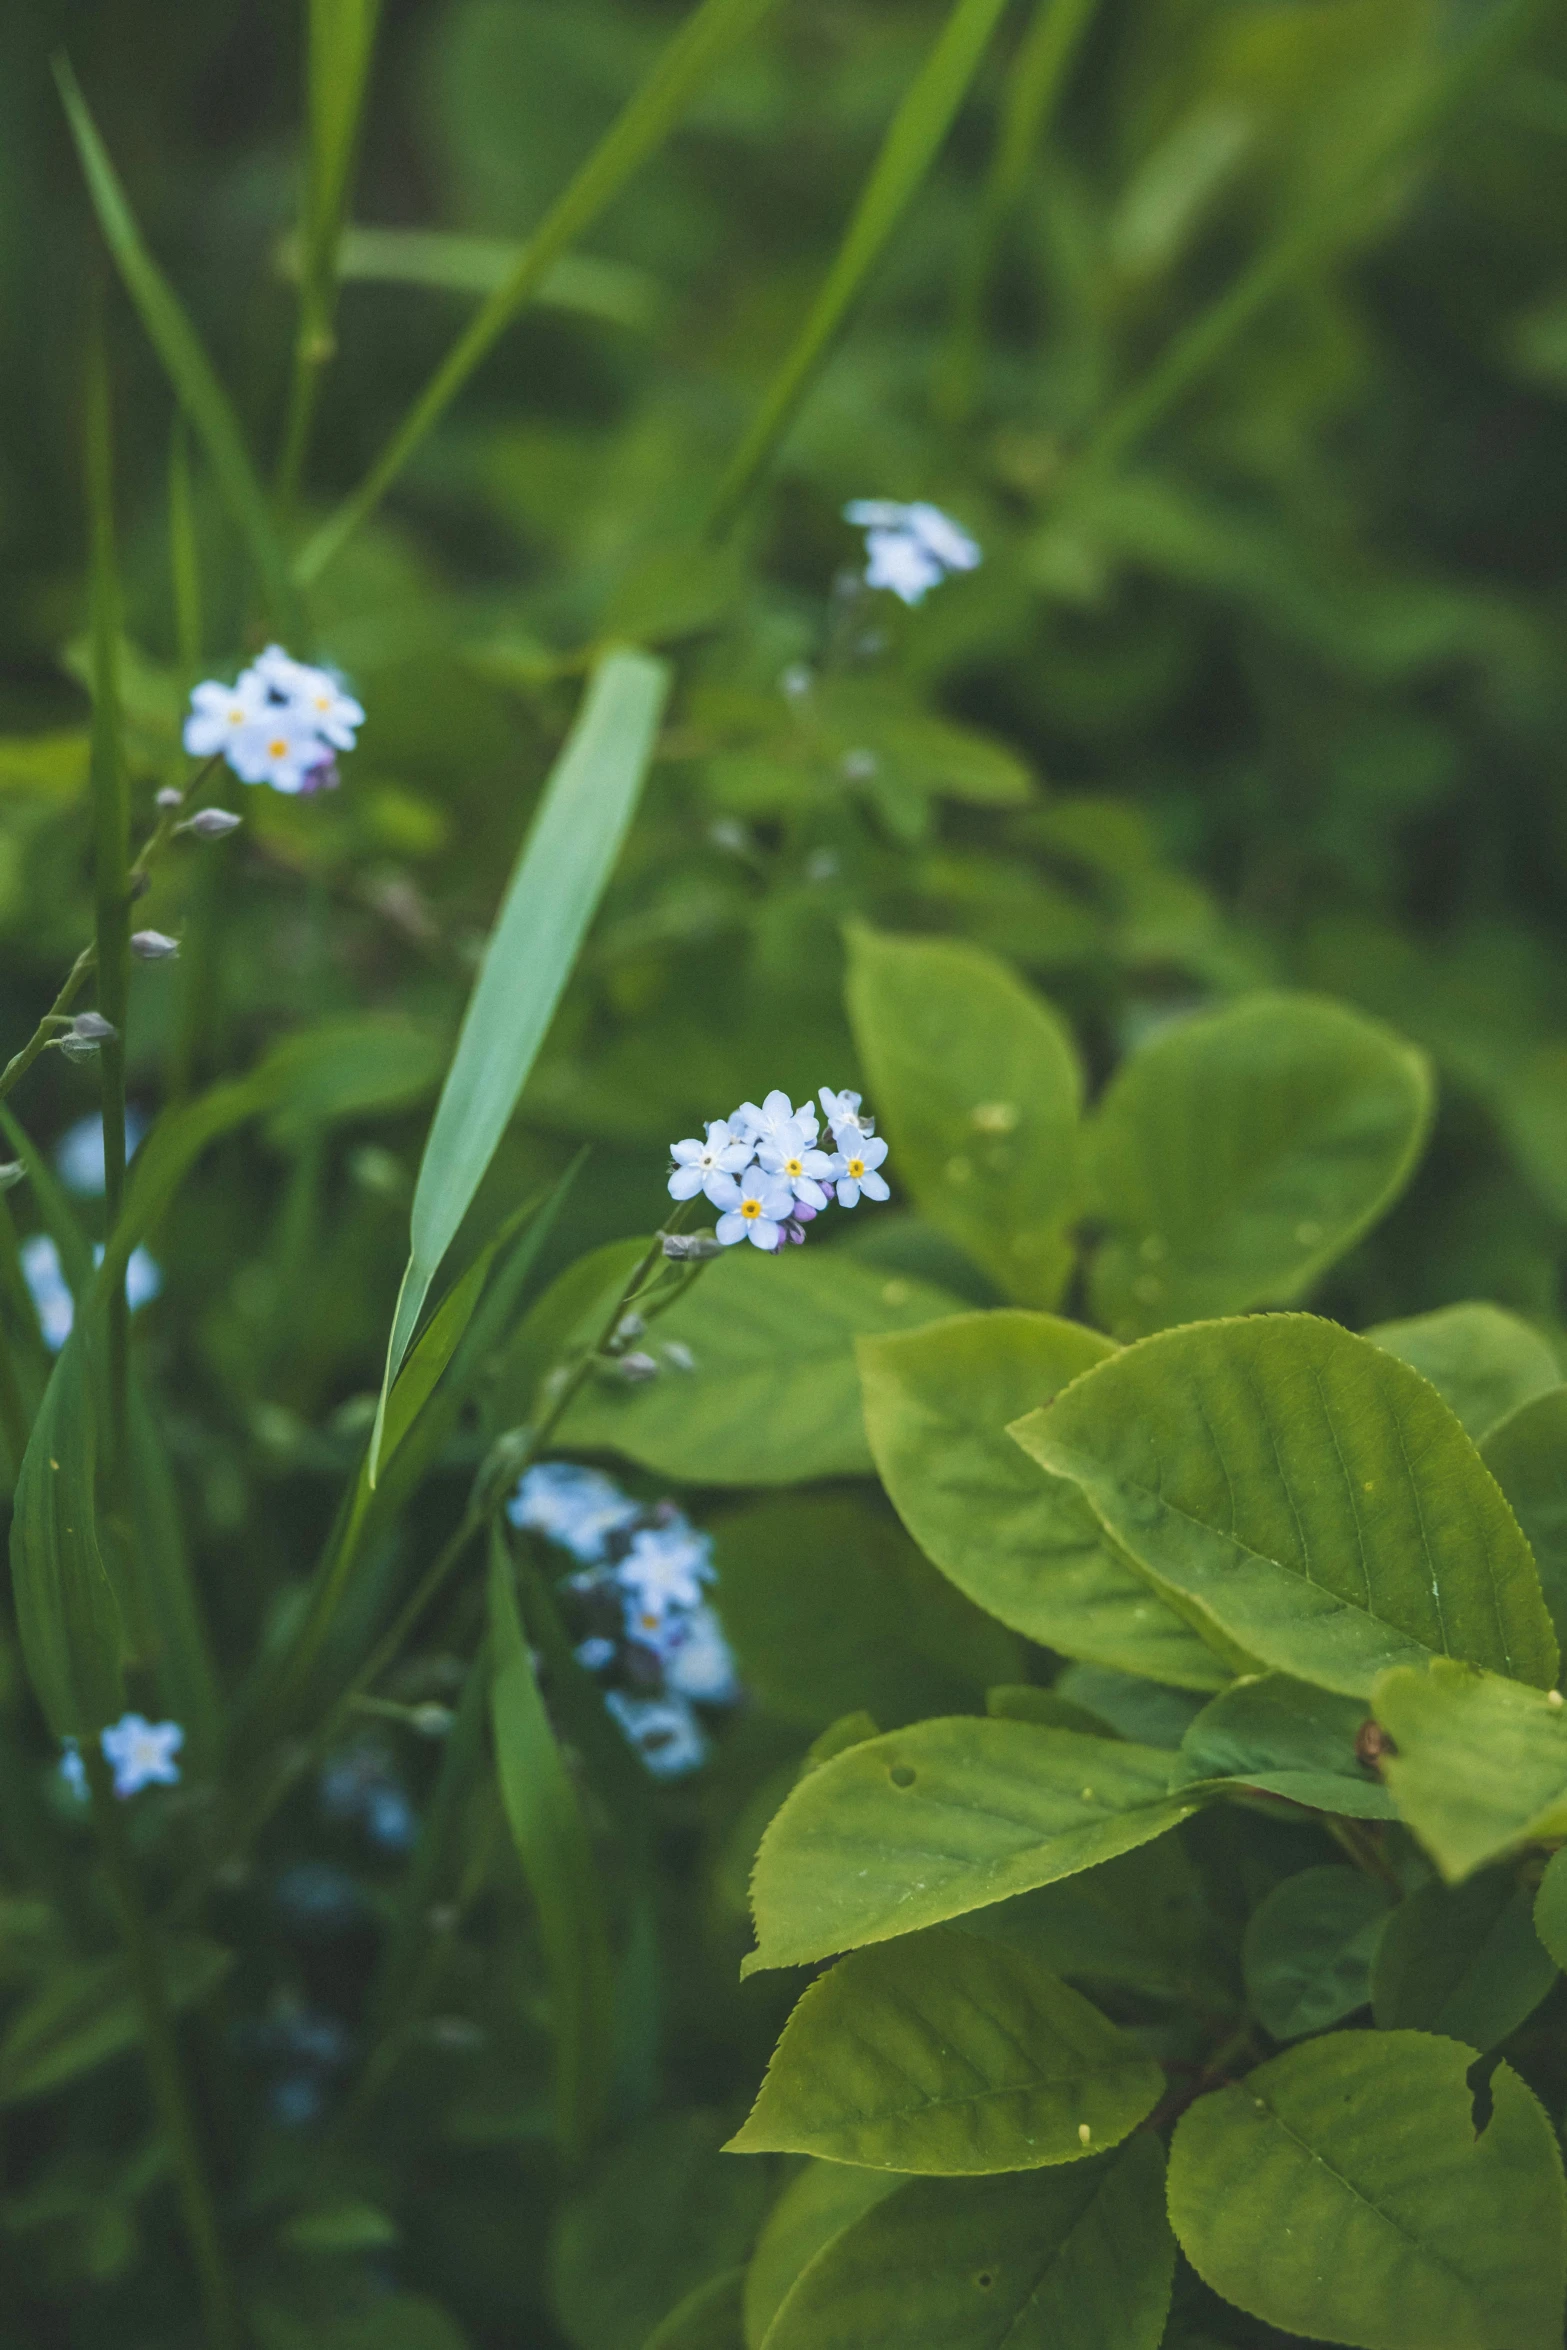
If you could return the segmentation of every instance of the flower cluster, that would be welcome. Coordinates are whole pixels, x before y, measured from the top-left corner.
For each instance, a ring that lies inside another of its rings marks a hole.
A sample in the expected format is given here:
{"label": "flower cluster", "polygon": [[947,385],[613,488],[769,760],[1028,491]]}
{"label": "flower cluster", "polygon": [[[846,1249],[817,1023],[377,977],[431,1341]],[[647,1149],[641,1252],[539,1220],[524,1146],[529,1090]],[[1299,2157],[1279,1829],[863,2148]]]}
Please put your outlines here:
{"label": "flower cluster", "polygon": [[609,1680],[605,1704],[654,1776],[673,1779],[698,1767],[706,1759],[707,1738],[695,1707],[733,1705],[740,1693],[733,1658],[706,1589],[715,1581],[711,1541],[667,1500],[650,1509],[628,1497],[602,1473],[563,1462],[547,1462],[526,1471],[506,1509],[513,1524],[553,1541],[580,1563],[564,1585],[580,1633],[576,1656],[585,1669]]}
{"label": "flower cluster", "polygon": [[[100,1748],[113,1773],[114,1792],[120,1799],[130,1798],[149,1785],[178,1783],[182,1774],[176,1757],[184,1742],[184,1729],[176,1722],[151,1723],[139,1713],[127,1712],[118,1722],[100,1731]],[[59,1773],[73,1793],[83,1798],[88,1792],[86,1769],[77,1740],[69,1738],[64,1741]]]}
{"label": "flower cluster", "polygon": [[352,749],[365,712],[331,672],[292,659],[279,645],[269,646],[230,686],[211,680],[195,686],[183,734],[184,748],[194,757],[222,756],[243,783],[268,785],[287,795],[310,793],[337,784],[336,753]]}
{"label": "flower cluster", "polygon": [[982,550],[972,538],[936,507],[924,502],[905,504],[883,500],[856,500],[844,507],[844,518],[866,532],[866,586],[890,590],[909,606],[920,604],[925,594],[953,573],[974,570],[982,560]]}
{"label": "flower cluster", "polygon": [[[29,1236],[21,1245],[19,1253],[23,1276],[35,1309],[45,1345],[56,1354],[64,1347],[74,1325],[75,1299],[63,1271],[57,1245],[49,1235],[40,1233]],[[146,1249],[139,1246],[132,1252],[126,1267],[126,1297],[133,1312],[159,1295],[163,1286],[162,1271]],[[100,1265],[105,1251],[100,1243],[94,1249],[94,1263]]]}
{"label": "flower cluster", "polygon": [[832,1202],[851,1209],[862,1197],[885,1202],[890,1190],[880,1170],[888,1145],[874,1135],[874,1120],[861,1114],[861,1095],[822,1087],[818,1096],[834,1147],[830,1153],[821,1148],[817,1108],[808,1101],[796,1108],[783,1091],[770,1092],[760,1107],[748,1101],[728,1118],[707,1123],[704,1140],[686,1139],[672,1145],[671,1197],[684,1202],[701,1193],[721,1212],[715,1235],[724,1247],[746,1240],[765,1252],[776,1251],[786,1241],[803,1242],[806,1225]]}

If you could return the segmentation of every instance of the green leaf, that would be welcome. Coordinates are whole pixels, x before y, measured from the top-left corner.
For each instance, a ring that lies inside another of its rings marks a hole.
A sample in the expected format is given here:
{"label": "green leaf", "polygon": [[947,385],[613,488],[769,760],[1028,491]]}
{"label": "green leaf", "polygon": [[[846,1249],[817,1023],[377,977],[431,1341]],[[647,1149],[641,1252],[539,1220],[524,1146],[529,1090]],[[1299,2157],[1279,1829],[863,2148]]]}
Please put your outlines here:
{"label": "green leaf", "polygon": [[613,201],[642,163],[662,144],[726,53],[757,25],[773,0],[702,0],[668,44],[643,83],[539,223],[512,268],[476,314],[402,420],[359,488],[348,497],[303,550],[296,570],[303,584],[313,580],[349,539],[518,313],[546,282],[560,257]]}
{"label": "green leaf", "polygon": [[1202,1800],[1172,1792],[1179,1766],[1168,1752],[1011,1721],[956,1718],[934,1720],[861,1743],[810,1773],[788,1797],[761,1840],[751,1888],[759,1948],[744,1969],[802,1964],[936,1924],[1092,1866],[1170,1829]]}
{"label": "green leaf", "polygon": [[1546,1390],[1557,1387],[1561,1376],[1552,1349],[1538,1332],[1517,1317],[1488,1302],[1466,1302],[1406,1320],[1377,1325],[1364,1335],[1417,1370],[1437,1389],[1477,1445],[1509,1414]]}
{"label": "green leaf", "polygon": [[1373,2012],[1379,2029],[1415,2028],[1459,2040],[1484,2053],[1510,2036],[1551,1991],[1558,1969],[1533,1927],[1533,1891],[1504,1869],[1477,1874],[1461,1886],[1426,1885],[1405,1899],[1386,1920],[1372,1974]]}
{"label": "green leaf", "polygon": [[1544,1694],[1497,1676],[1438,1661],[1426,1671],[1402,1667],[1383,1674],[1371,1694],[1374,1717],[1394,1741],[1395,1751],[1383,1757],[1383,1775],[1399,1812],[1451,1883],[1524,1844],[1567,1836],[1567,1708],[1555,1690]]}
{"label": "green leaf", "polygon": [[724,1519],[717,1527],[716,1559],[725,1627],[750,1698],[775,1717],[813,1733],[860,1707],[890,1725],[975,1704],[993,1680],[1022,1670],[1020,1644],[943,1581],[894,1522],[856,1497],[784,1498]]}
{"label": "green leaf", "polygon": [[1424,1146],[1432,1109],[1432,1084],[1424,1056],[1390,1031],[1341,1005],[1308,996],[1263,995],[1180,1023],[1126,1060],[1105,1091],[1089,1131],[1093,1208],[1110,1228],[1089,1276],[1095,1313],[1119,1338],[1129,1339],[1182,1322],[1295,1299],[1385,1212],[1406,1182]]}
{"label": "green leaf", "polygon": [[399,2227],[382,2208],[359,2199],[311,2206],[297,2213],[279,2231],[279,2240],[290,2247],[308,2252],[349,2252],[382,2248],[397,2244],[400,2239]]}
{"label": "green leaf", "polygon": [[[12,2016],[0,2047],[0,2105],[16,2105],[49,2093],[138,2044],[144,2020],[127,1959],[117,1956],[54,1967],[45,1988]],[[166,2001],[174,2012],[201,2001],[218,1985],[232,1963],[231,1954],[205,1938],[183,1937],[162,1945],[162,1972]]]}
{"label": "green leaf", "polygon": [[1117,2143],[1151,2111],[1164,2087],[1161,2069],[1089,2002],[1017,1950],[948,1926],[847,1956],[807,1990],[789,2018],[750,2117],[730,2144],[731,2152],[793,2152],[905,2174],[962,2175],[1020,2170],[1077,2160]]}
{"label": "green leaf", "polygon": [[874,1110],[891,1146],[889,1170],[910,1191],[928,1222],[956,1242],[1018,1303],[1046,1307],[1056,1304],[1074,1262],[1067,1230],[1078,1208],[1078,1128],[1083,1080],[1071,1038],[1051,1010],[1020,984],[1005,965],[980,949],[957,941],[886,937],[857,927],[850,932],[847,1003]]}
{"label": "green leaf", "polygon": [[1366,1704],[1275,1674],[1238,1681],[1203,1710],[1182,1738],[1182,1754],[1194,1777],[1231,1778],[1313,1808],[1357,1818],[1390,1819],[1398,1816],[1390,1795],[1372,1771],[1357,1760],[1356,1739],[1367,1718]]}
{"label": "green leaf", "polygon": [[1558,1385],[1522,1404],[1490,1428],[1481,1445],[1481,1455],[1515,1513],[1530,1544],[1559,1641],[1567,1634],[1567,1386]]}
{"label": "green leaf", "polygon": [[223,1730],[223,1699],[214,1664],[206,1618],[187,1545],[178,1492],[157,1419],[139,1381],[132,1377],[129,1392],[129,1474],[133,1530],[128,1565],[140,1659],[153,1670],[164,1715],[180,1722],[185,1731],[184,1767],[197,1775],[216,1762]]}
{"label": "green leaf", "polygon": [[746,2273],[743,2300],[745,2350],[758,2350],[784,2297],[810,2262],[848,2227],[899,2187],[899,2175],[832,2162],[811,2161],[785,2188],[767,2218]]}
{"label": "green leaf", "polygon": [[1558,1967],[1567,1967],[1567,1863],[1561,1849],[1550,1857],[1536,1895],[1533,1918],[1536,1934]]}
{"label": "green leaf", "polygon": [[18,1628],[30,1680],[54,1737],[83,1737],[118,1717],[125,1707],[121,1671],[124,1629],[120,1605],[109,1578],[99,1540],[96,1495],[97,1431],[83,1332],[79,1322],[56,1361],[37,1414],[17,1482],[11,1531],[12,1581]]}
{"label": "green leaf", "polygon": [[576,2350],[623,2350],[639,2344],[695,2291],[746,2260],[771,2188],[766,2165],[737,2163],[719,2152],[725,2130],[715,2115],[703,2111],[665,2112],[624,2139],[590,2181],[560,2207],[550,2257],[552,2297],[561,2326]]}
{"label": "green leaf", "polygon": [[746,2270],[737,2266],[693,2289],[648,2337],[644,2350],[742,2350],[742,2302]]}
{"label": "green leaf", "polygon": [[1388,1886],[1351,1868],[1332,1866],[1300,1870],[1274,1886],[1249,1917],[1242,1944],[1242,1964],[1249,2006],[1269,2034],[1281,2042],[1324,2031],[1370,2001],[1372,1964],[1392,1899]]}
{"label": "green leaf", "polygon": [[[421,1162],[411,1216],[411,1248],[388,1349],[381,1408],[415,1332],[428,1292],[506,1129],[619,852],[648,767],[670,677],[665,665],[633,650],[611,649],[598,662],[586,699],[549,779],[485,951]],[[373,1483],[380,1436],[380,1415],[370,1459]]]}
{"label": "green leaf", "polygon": [[56,79],[100,228],[127,290],[185,414],[204,443],[215,480],[248,551],[276,620],[297,646],[306,636],[298,595],[264,493],[251,462],[236,415],[177,296],[148,251],[69,63],[62,57],[55,62]]}
{"label": "green leaf", "polygon": [[1224,1634],[1267,1666],[1346,1695],[1365,1695],[1384,1667],[1452,1655],[1543,1686],[1555,1679],[1558,1652],[1528,1548],[1497,1486],[1455,1418],[1421,1376],[1367,1341],[1312,1316],[1284,1315],[1197,1325],[1146,1339],[1085,1374],[1050,1407],[1019,1422],[1012,1433],[1035,1460],[1078,1483],[1109,1530],[1156,1581],[1204,1610]]}
{"label": "green leaf", "polygon": [[724,529],[733,521],[788,428],[802,398],[903,213],[930,170],[986,50],[1007,0],[956,0],[951,13],[889,127],[837,253],[800,332],[770,384],[752,424],[726,470],[714,505],[713,528]]}
{"label": "green leaf", "polygon": [[840,2235],[807,2267],[783,2303],[766,2338],[766,2350],[912,2350],[916,2343],[941,2350],[1156,2350],[1165,2331],[1175,2254],[1163,2210],[1163,2154],[1156,2136],[1143,2133],[1120,2152],[1061,2169],[962,2181],[911,2180]]}
{"label": "green leaf", "polygon": [[825,1477],[869,1474],[871,1463],[861,1418],[853,1345],[858,1336],[917,1327],[951,1310],[949,1295],[905,1276],[863,1266],[838,1251],[804,1249],[770,1257],[743,1245],[713,1264],[657,1325],[655,1346],[680,1341],[693,1357],[692,1369],[666,1368],[658,1378],[634,1387],[607,1383],[586,1387],[563,1420],[558,1440],[566,1448],[614,1450],[670,1478],[708,1484],[775,1485]]}
{"label": "green leaf", "polygon": [[382,2290],[374,2293],[367,2306],[349,2310],[312,2308],[306,2316],[261,2298],[251,2303],[247,2313],[262,2350],[468,2350],[468,2337],[440,2305],[424,2295]]}
{"label": "green leaf", "polygon": [[606,2098],[614,2028],[613,1977],[596,1860],[574,1781],[549,1723],[523,1633],[507,1550],[498,1532],[491,1537],[488,1592],[493,1674],[491,1703],[497,1772],[503,1806],[534,1902],[551,1985],[556,2054],[556,2123],[564,2146],[577,2153],[591,2140]]}
{"label": "green leaf", "polygon": [[1247,2312],[1287,2331],[1373,2350],[1559,2350],[1567,2253],[1561,2160],[1550,2124],[1531,2093],[1505,2063],[1491,2077],[1491,2119],[1477,2136],[1467,2075],[1474,2053],[1453,2041],[1402,2032],[1332,2034],[1290,2051],[1193,2105],[1177,2126],[1170,2157],[1169,2211],[1181,2247],[1206,2284]]}
{"label": "green leaf", "polygon": [[1015,1629],[1059,1653],[1203,1690],[1223,1687],[1227,1668],[1111,1540],[1077,1487],[1029,1462],[1006,1432],[1009,1425],[1113,1350],[1097,1334],[1053,1316],[1004,1310],[953,1316],[911,1333],[861,1340],[857,1349],[866,1430],[878,1472],[897,1511],[921,1548],[969,1598]]}
{"label": "green leaf", "polygon": [[1211,2002],[1213,1991],[1211,1957],[1207,1947],[1208,1920],[1199,1879],[1179,1837],[1169,1836],[1133,1849],[1070,1878],[1037,1889],[977,1913],[966,1921],[966,1930],[1023,1952],[1051,1971],[1096,1985],[1115,1986],[1160,1997]]}
{"label": "green leaf", "polygon": [[324,1124],[402,1109],[422,1099],[438,1082],[445,1061],[445,1039],[437,1027],[396,1014],[362,1013],[325,1020],[285,1038],[270,1051],[254,1075],[269,1098],[268,1138],[293,1147]]}

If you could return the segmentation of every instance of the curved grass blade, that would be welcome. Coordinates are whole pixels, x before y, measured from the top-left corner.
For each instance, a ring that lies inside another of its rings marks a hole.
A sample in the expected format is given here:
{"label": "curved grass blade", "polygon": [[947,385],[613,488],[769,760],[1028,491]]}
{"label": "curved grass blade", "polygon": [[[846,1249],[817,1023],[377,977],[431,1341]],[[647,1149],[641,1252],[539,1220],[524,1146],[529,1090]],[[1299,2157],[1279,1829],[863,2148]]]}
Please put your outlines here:
{"label": "curved grass blade", "polygon": [[275,620],[298,648],[305,644],[301,602],[232,406],[179,300],[147,248],[68,61],[62,55],[55,60],[55,76],[100,227],[124,283],[180,403],[203,443],[233,520],[247,546]]}
{"label": "curved grass blade", "polygon": [[307,60],[308,157],[300,241],[299,295],[292,381],[279,475],[279,497],[286,510],[297,492],[321,377],[335,350],[333,327],[337,291],[339,237],[358,151],[364,101],[380,16],[380,0],[310,0]]}
{"label": "curved grass blade", "polygon": [[839,249],[802,330],[768,390],[759,411],[722,479],[708,527],[719,536],[730,527],[787,429],[811,381],[901,215],[927,175],[981,61],[1007,0],[957,0],[944,28],[893,119]]}
{"label": "curved grass blade", "polygon": [[506,1545],[496,1529],[490,1543],[489,1624],[492,1661],[491,1706],[497,1773],[504,1809],[533,1898],[552,1986],[557,2051],[556,2100],[558,2133],[569,2156],[579,2156],[590,2141],[603,2107],[612,2062],[614,2014],[613,1983],[607,1932],[590,1838],[575,1787],[545,1711],[524,1633]]}
{"label": "curved grass blade", "polygon": [[421,1162],[411,1216],[411,1249],[394,1320],[369,1460],[373,1484],[382,1450],[387,1397],[415,1330],[437,1271],[470,1205],[519,1098],[620,848],[647,770],[669,682],[667,666],[645,654],[620,647],[601,658],[574,727],[555,764],[487,946]]}
{"label": "curved grass blade", "polygon": [[[508,286],[529,247],[518,240],[457,232],[357,224],[342,229],[335,266],[340,281],[394,285],[483,299]],[[651,273],[633,265],[594,256],[569,254],[554,262],[535,287],[533,300],[629,329],[649,328],[662,306],[663,287]],[[280,249],[276,265],[285,276],[300,266],[298,247],[292,240]]]}
{"label": "curved grass blade", "polygon": [[555,262],[617,195],[637,168],[661,145],[720,57],[757,23],[774,0],[702,0],[663,53],[651,73],[546,215],[506,278],[479,310],[409,411],[364,481],[302,550],[295,572],[302,585],[314,580],[383,497],[387,488],[507,327],[542,284]]}
{"label": "curved grass blade", "polygon": [[80,1328],[67,1340],[50,1377],[18,1478],[11,1535],[13,1589],[18,1627],[29,1677],[54,1735],[82,1738],[117,1717],[124,1705],[120,1663],[125,1638],[121,1614],[100,1547],[96,1505],[97,1427],[85,1348]]}

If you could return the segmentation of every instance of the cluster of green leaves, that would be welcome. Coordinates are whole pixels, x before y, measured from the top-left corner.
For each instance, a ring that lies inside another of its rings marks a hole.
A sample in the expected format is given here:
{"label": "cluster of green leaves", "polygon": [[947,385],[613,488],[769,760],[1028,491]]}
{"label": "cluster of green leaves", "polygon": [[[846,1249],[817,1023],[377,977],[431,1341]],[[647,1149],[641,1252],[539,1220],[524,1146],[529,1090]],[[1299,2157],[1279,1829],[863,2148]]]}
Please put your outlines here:
{"label": "cluster of green leaves", "polygon": [[[0,284],[12,330],[0,503],[0,1018],[19,1045],[70,969],[120,1031],[91,1072],[32,1041],[0,1079],[25,1186],[0,1203],[0,1474],[13,1497],[14,1618],[0,1628],[0,2340],[341,2350],[804,2350],[805,2344],[1263,2350],[1285,2336],[1407,2350],[1552,2350],[1562,2340],[1567,1758],[1555,1683],[1567,1619],[1560,1289],[1567,1209],[1557,744],[1567,47],[1530,0],[1013,0],[454,0],[437,12],[348,0],[118,0],[62,27],[51,0],[18,0],[1,25]],[[579,1663],[560,1560],[499,1530],[508,1483],[541,1450],[602,1458],[645,1503],[675,1492],[711,1531],[746,1698],[696,1778],[654,1788]],[[890,1143],[896,1206],[831,1217],[777,1262],[743,1248],[693,1277],[649,1245],[669,1139],[780,1081],[795,1096],[860,1084]],[[171,837],[184,695],[273,636],[345,666],[370,715],[330,800],[242,794],[245,832],[221,850]],[[933,496],[981,538],[984,565],[909,613],[860,587],[841,505],[854,495]],[[131,1703],[185,1725],[180,1789],[74,1807],[57,1749]],[[318,1798],[316,1765],[347,1756],[418,1822],[410,1852],[378,1850]],[[51,1362],[23,1278],[18,1233],[54,1239],[78,1322]],[[109,1140],[103,1215],[54,1181],[47,1141],[98,1108]],[[120,1283],[143,1240],[167,1284],[130,1333]],[[625,1313],[656,1324],[656,1378],[620,1375]],[[132,920],[181,935],[177,966],[129,965]],[[122,1182],[125,1106],[159,1116]],[[85,594],[69,554],[86,474]]]}

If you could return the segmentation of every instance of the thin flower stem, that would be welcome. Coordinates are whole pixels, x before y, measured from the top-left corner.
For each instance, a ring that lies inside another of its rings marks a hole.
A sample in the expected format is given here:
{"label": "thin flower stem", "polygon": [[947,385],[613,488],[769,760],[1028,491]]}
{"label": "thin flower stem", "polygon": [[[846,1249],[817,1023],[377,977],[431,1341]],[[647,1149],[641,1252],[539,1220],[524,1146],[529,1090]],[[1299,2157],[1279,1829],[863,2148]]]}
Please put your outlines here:
{"label": "thin flower stem", "polygon": [[94,1823],[142,2017],[145,2056],[153,2094],[170,2146],[179,2193],[202,2298],[206,2340],[211,2350],[242,2350],[244,2338],[163,1982],[155,1938],[142,1899],[107,1765],[94,1739],[85,1739],[82,1751],[91,1791]]}
{"label": "thin flower stem", "polygon": [[[5,1099],[53,1040],[58,1027],[69,1024],[70,1010],[98,959],[95,942],[80,951],[48,1012],[42,1016],[31,1038],[0,1070],[0,1100]],[[139,885],[167,844],[177,826],[221,762],[221,754],[215,754],[196,772],[178,807],[161,811],[159,821],[126,874],[128,895],[133,898],[139,893]]]}

